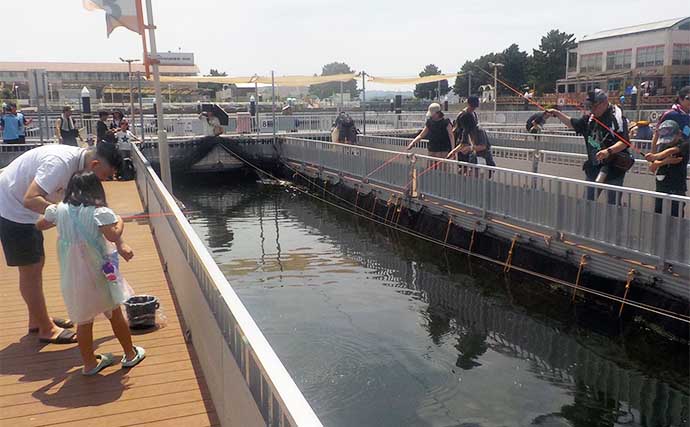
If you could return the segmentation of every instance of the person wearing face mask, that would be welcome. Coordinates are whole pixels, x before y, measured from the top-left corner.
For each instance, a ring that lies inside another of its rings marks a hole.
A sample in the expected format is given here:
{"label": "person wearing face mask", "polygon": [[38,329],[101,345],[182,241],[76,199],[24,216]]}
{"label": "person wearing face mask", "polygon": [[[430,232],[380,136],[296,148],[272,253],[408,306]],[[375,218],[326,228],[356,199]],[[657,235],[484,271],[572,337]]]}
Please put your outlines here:
{"label": "person wearing face mask", "polygon": [[[589,108],[590,113],[584,115],[580,118],[572,118],[557,109],[546,110],[550,115],[557,118],[568,127],[584,137],[587,153],[587,161],[582,165],[587,181],[602,183],[619,186],[623,185],[625,174],[634,164],[634,160],[628,150],[628,144],[620,139],[628,140],[628,121],[619,107],[610,103],[607,93],[600,88],[588,93],[585,103]],[[608,191],[608,201],[612,204],[616,204],[616,192]],[[594,188],[587,188],[587,198],[592,201],[596,198]]]}

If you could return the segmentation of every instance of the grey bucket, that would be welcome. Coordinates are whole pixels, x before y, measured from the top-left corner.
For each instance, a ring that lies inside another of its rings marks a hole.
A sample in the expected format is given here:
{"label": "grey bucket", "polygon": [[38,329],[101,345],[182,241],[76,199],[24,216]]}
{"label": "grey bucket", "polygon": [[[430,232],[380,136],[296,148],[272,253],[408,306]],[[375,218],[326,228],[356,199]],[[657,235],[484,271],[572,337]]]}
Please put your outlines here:
{"label": "grey bucket", "polygon": [[129,323],[130,329],[148,329],[156,326],[156,311],[159,307],[158,297],[149,295],[138,295],[130,298],[124,303]]}

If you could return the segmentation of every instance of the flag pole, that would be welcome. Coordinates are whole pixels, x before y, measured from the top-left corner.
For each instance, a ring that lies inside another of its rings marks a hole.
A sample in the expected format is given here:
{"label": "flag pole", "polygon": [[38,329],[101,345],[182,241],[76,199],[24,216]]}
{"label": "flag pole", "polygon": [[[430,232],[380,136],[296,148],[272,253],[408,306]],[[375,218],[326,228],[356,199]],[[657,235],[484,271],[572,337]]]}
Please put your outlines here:
{"label": "flag pole", "polygon": [[150,70],[148,58],[147,45],[145,31],[145,27],[143,15],[143,8],[140,0],[136,0],[136,9],[141,38],[142,38],[143,56],[143,62],[145,69],[147,79],[151,78],[150,77]]}
{"label": "flag pole", "polygon": [[172,192],[172,183],[169,154],[162,101],[162,94],[160,82],[159,62],[157,52],[155,34],[155,28],[152,9],[152,0],[146,0],[149,36],[150,50],[150,61],[153,71],[153,79],[156,102],[157,121],[158,131],[158,144],[161,178],[168,191]]}

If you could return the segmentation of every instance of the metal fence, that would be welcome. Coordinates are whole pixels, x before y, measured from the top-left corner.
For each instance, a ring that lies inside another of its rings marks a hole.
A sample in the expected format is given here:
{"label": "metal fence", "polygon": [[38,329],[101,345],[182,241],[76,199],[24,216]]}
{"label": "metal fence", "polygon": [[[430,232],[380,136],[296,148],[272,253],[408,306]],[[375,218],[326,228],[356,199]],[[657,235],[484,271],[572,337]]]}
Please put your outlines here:
{"label": "metal fence", "polygon": [[[457,204],[500,217],[504,217],[552,230],[553,234],[562,232],[606,246],[635,251],[656,259],[661,266],[668,261],[681,264],[686,268],[690,265],[690,219],[671,216],[672,204],[679,204],[682,211],[690,202],[690,198],[553,176],[543,174],[442,160],[422,155],[374,148],[328,143],[313,140],[285,137],[282,144],[282,155],[289,160],[311,164],[320,168],[381,184],[402,192],[433,197],[451,204]],[[655,204],[662,210],[655,214]],[[428,169],[437,162],[437,168]]]}
{"label": "metal fence", "polygon": [[[258,412],[267,426],[321,426],[320,422],[252,318],[179,208],[174,198],[167,190],[139,150],[134,150],[137,186],[151,220],[160,251],[185,318],[217,411],[223,425],[254,425],[247,420],[253,412]],[[251,405],[247,405],[247,399],[251,399]]]}

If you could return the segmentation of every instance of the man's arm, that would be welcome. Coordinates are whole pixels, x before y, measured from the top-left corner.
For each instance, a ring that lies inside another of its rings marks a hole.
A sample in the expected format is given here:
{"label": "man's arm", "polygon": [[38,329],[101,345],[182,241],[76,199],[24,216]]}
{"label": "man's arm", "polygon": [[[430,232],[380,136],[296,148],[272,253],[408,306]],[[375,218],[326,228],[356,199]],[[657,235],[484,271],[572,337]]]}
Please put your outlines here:
{"label": "man's arm", "polygon": [[559,110],[553,109],[547,110],[547,112],[553,116],[557,118],[565,125],[570,129],[574,129],[572,124],[571,117],[570,117]]}
{"label": "man's arm", "polygon": [[58,118],[55,123],[55,135],[58,141],[61,142],[62,140],[60,126],[61,128],[61,118]]}
{"label": "man's arm", "polygon": [[657,153],[652,152],[645,154],[645,159],[650,162],[653,162],[658,160],[662,160],[669,156],[676,155],[674,154],[680,153],[680,149],[677,145],[666,149],[661,152]]}
{"label": "man's arm", "polygon": [[415,138],[412,141],[407,147],[407,151],[413,148],[418,142],[427,136],[428,132],[428,128],[425,126],[421,133]]}
{"label": "man's arm", "polygon": [[23,203],[24,207],[33,211],[40,214],[44,213],[46,208],[52,204],[45,198],[48,193],[46,192],[33,180],[29,186],[24,196]]}
{"label": "man's arm", "polygon": [[456,144],[455,145],[455,141],[452,124],[448,123],[447,128],[448,135],[451,142],[451,151],[455,148]]}

